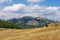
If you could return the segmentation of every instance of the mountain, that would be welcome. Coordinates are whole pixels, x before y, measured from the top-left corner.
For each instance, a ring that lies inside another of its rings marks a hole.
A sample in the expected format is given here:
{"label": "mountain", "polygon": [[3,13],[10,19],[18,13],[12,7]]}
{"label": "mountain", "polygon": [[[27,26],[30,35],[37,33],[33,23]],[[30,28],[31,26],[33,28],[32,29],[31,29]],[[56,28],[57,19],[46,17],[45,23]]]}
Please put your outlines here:
{"label": "mountain", "polygon": [[52,23],[56,22],[55,21],[47,19],[48,18],[41,17],[37,17],[27,16],[23,16],[25,17],[17,18],[9,19],[8,21],[21,26],[24,28],[33,28],[44,27],[44,26],[48,27],[48,24]]}
{"label": "mountain", "polygon": [[17,29],[21,29],[22,27],[12,23],[4,20],[0,20],[0,28],[8,28],[15,29],[13,28]]}

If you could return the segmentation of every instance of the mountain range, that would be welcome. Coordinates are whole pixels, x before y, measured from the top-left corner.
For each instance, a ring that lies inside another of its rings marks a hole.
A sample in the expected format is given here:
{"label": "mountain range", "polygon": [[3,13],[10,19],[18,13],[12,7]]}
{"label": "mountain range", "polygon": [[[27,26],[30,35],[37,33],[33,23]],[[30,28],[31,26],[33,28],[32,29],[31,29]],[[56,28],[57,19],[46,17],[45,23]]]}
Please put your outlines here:
{"label": "mountain range", "polygon": [[13,22],[11,23],[18,25],[23,27],[21,28],[33,28],[44,27],[44,26],[48,27],[48,23],[49,24],[57,22],[43,17],[37,17],[27,16],[23,16],[25,17],[17,18],[13,18],[6,21],[11,22]]}

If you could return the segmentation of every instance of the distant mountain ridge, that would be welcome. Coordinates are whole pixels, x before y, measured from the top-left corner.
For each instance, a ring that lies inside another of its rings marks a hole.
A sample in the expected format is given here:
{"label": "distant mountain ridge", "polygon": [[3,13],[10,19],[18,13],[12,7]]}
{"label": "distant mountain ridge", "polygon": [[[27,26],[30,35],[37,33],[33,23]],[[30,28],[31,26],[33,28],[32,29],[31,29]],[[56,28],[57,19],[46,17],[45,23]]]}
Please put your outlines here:
{"label": "distant mountain ridge", "polygon": [[21,26],[24,28],[34,28],[39,27],[43,27],[47,25],[55,22],[55,21],[47,19],[48,18],[41,17],[37,17],[27,16],[23,16],[25,17],[17,18],[13,18],[8,20],[8,21]]}

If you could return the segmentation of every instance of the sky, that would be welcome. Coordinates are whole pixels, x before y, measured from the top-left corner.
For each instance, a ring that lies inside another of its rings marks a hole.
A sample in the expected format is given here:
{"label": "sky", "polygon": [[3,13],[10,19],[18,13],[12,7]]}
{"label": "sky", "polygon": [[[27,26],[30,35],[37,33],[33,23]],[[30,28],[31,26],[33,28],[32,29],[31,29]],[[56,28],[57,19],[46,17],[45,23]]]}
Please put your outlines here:
{"label": "sky", "polygon": [[60,21],[60,0],[0,0],[0,19],[5,19],[18,18],[25,16],[29,16],[38,17],[44,17],[49,19],[54,20]]}

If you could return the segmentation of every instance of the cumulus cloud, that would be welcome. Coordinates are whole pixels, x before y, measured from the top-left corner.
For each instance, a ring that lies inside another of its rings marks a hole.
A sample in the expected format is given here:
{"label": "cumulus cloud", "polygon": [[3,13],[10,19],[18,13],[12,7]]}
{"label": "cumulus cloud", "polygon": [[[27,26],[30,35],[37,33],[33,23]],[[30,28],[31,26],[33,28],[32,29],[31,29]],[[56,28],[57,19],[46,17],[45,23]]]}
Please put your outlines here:
{"label": "cumulus cloud", "polygon": [[[60,18],[60,9],[59,11],[60,7],[50,7],[37,5],[31,5],[27,6],[23,4],[15,4],[11,6],[9,6],[4,8],[3,11],[4,12],[6,17],[4,18],[17,18],[23,16],[28,16],[26,15],[30,16],[28,15],[36,17],[39,16],[43,16],[50,19],[58,19],[56,18],[60,19],[59,16]],[[0,15],[1,15],[1,14],[0,13]],[[7,15],[8,15],[8,16],[7,17]]]}
{"label": "cumulus cloud", "polygon": [[9,11],[7,12],[11,11],[9,12],[14,11],[16,11],[14,12],[18,11],[24,7],[26,6],[22,4],[14,4],[14,5],[6,7],[5,9],[4,7],[4,11]]}
{"label": "cumulus cloud", "polygon": [[0,19],[4,19],[5,20],[13,18],[20,18],[21,16],[22,15],[15,13],[17,14],[13,13],[6,13],[2,11],[0,11]]}
{"label": "cumulus cloud", "polygon": [[[36,3],[39,3],[45,1],[45,0],[27,0],[29,3],[31,3],[30,5],[25,5],[25,4],[13,4],[14,5],[8,6],[7,7],[5,6],[5,8],[3,8],[3,10],[0,9],[0,19],[10,19],[10,18],[19,18],[23,16],[33,16],[33,17],[43,16],[50,19],[60,20],[60,7],[55,7],[55,6],[53,7],[52,6],[49,6],[49,7],[48,6],[42,6]],[[5,2],[12,2],[12,0],[0,0],[0,4]],[[32,6],[31,4],[33,4]],[[35,4],[35,5],[34,4]]]}
{"label": "cumulus cloud", "polygon": [[26,0],[31,3],[36,3],[44,1],[45,0]]}
{"label": "cumulus cloud", "polygon": [[6,2],[11,2],[13,0],[0,0],[0,4]]}

